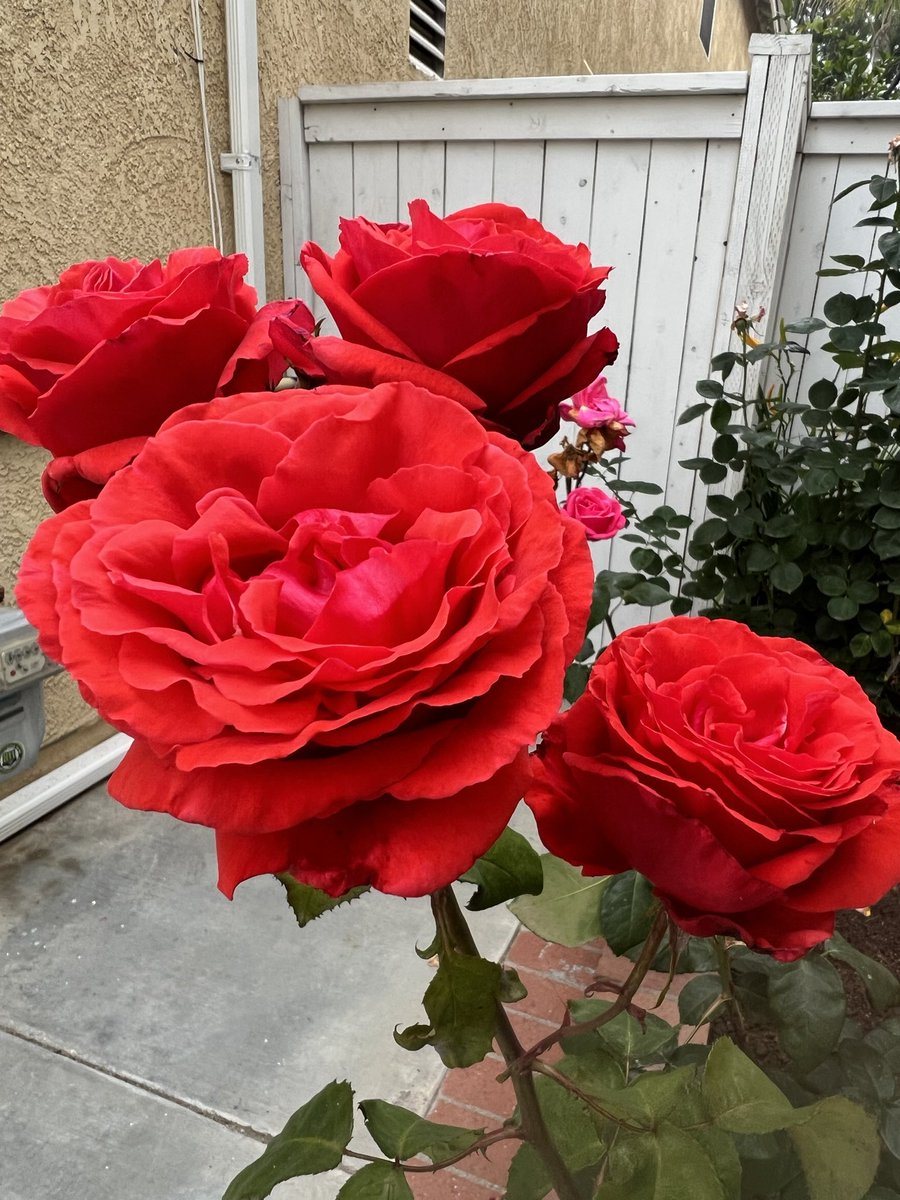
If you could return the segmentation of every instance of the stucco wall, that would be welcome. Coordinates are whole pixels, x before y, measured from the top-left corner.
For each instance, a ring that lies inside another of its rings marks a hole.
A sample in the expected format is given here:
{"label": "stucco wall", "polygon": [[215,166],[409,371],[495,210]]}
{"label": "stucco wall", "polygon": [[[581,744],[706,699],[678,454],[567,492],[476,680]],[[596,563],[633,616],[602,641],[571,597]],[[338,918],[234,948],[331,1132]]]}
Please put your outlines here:
{"label": "stucco wall", "polygon": [[492,0],[488,7],[483,0],[452,0],[447,13],[446,75],[453,78],[508,77],[542,75],[597,74],[746,69],[750,31],[741,0],[717,0],[710,57],[706,57],[699,36],[701,0]]}
{"label": "stucco wall", "polygon": [[[4,165],[0,189],[0,300],[28,286],[50,283],[69,262],[109,255],[150,259],[178,246],[209,242],[209,225],[196,66],[187,56],[194,47],[188,0],[154,0],[154,4],[134,4],[124,0],[5,0],[0,28],[0,110],[3,114]],[[6,586],[6,603],[12,602],[12,584],[27,541],[39,521],[48,514],[37,485],[45,454],[0,434],[0,585]],[[227,134],[227,91],[224,72],[224,24],[218,3],[203,5],[211,124],[214,138],[223,145]],[[93,719],[68,677],[56,677],[46,685],[48,742]],[[223,212],[230,226],[230,184],[222,182]]]}

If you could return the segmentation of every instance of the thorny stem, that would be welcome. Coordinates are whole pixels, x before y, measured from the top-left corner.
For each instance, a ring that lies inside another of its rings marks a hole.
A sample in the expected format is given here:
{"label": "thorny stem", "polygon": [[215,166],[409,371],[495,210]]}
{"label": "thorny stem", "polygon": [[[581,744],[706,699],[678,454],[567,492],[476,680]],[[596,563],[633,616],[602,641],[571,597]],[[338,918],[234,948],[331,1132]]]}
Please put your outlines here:
{"label": "thorny stem", "polygon": [[593,1031],[610,1022],[622,1012],[628,1009],[654,959],[669,925],[669,918],[661,908],[657,913],[652,927],[639,956],[614,1002],[600,1016],[588,1021],[565,1024],[523,1053],[517,1061],[508,1064],[507,1075],[512,1075],[514,1071],[527,1066],[552,1046],[568,1037]]}
{"label": "thorny stem", "polygon": [[[520,1119],[519,1136],[532,1145],[546,1166],[559,1200],[581,1200],[578,1187],[560,1155],[548,1130],[539,1106],[532,1075],[532,1067],[501,1003],[496,1000],[496,1040],[507,1066],[507,1073],[511,1079],[518,1103]],[[453,892],[449,886],[432,894],[432,908],[442,945],[464,955],[477,956],[478,952],[470,930]]]}
{"label": "thorny stem", "polygon": [[722,937],[718,936],[712,939],[722,990],[723,996],[729,1007],[733,1022],[736,1041],[741,1048],[745,1048],[747,1035],[746,1025],[743,1013],[735,993],[733,977],[728,952]]}

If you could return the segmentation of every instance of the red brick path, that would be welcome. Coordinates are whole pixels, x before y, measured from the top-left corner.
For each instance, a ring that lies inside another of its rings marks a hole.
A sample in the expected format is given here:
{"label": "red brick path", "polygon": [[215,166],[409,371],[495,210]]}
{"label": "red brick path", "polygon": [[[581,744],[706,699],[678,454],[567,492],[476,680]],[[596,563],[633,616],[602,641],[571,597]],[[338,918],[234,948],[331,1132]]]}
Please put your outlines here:
{"label": "red brick path", "polygon": [[[507,965],[515,967],[528,991],[527,997],[507,1009],[520,1040],[528,1047],[560,1024],[567,1000],[583,997],[585,987],[598,975],[624,981],[633,966],[628,959],[616,957],[604,944],[572,949],[547,943],[523,929],[515,938],[504,960]],[[499,1054],[494,1054],[467,1070],[452,1070],[447,1074],[427,1115],[435,1121],[475,1128],[496,1128],[512,1113],[515,1103],[511,1084],[496,1082],[505,1067]],[[433,1174],[417,1173],[406,1175],[417,1200],[501,1200],[510,1161],[520,1143],[511,1139],[490,1147],[485,1155],[472,1155],[458,1166]],[[652,1009],[667,976],[651,971],[635,998],[635,1004]],[[677,976],[665,1001],[653,1012],[673,1025],[678,1022],[677,993],[690,976]]]}

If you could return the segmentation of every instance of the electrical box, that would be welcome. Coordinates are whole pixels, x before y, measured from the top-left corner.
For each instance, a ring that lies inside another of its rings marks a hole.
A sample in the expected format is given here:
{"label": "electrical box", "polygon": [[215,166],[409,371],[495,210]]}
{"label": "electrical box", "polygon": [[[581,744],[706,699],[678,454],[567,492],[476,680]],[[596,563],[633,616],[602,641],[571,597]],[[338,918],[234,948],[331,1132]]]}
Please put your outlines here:
{"label": "electrical box", "polygon": [[0,784],[30,767],[36,761],[43,737],[45,725],[42,680],[61,669],[45,656],[38,645],[36,632],[18,608],[0,609]]}

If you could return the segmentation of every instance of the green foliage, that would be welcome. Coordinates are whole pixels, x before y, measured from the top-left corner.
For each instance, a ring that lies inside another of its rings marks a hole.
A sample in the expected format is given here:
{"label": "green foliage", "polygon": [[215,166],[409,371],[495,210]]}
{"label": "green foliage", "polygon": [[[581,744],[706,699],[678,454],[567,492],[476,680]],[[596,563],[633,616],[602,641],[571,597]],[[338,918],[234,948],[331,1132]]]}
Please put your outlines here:
{"label": "green foliage", "polygon": [[543,888],[543,871],[540,857],[523,836],[508,827],[489,850],[477,860],[470,870],[461,876],[462,881],[478,885],[467,906],[470,910],[481,911],[522,895],[538,895]]}
{"label": "green foliage", "polygon": [[281,1132],[275,1136],[260,1158],[239,1173],[226,1190],[223,1200],[265,1200],[279,1183],[299,1176],[315,1174],[329,1170],[339,1165],[353,1131],[353,1092],[348,1082],[332,1082],[292,1115]]}
{"label": "green foliage", "polygon": [[812,91],[814,100],[894,99],[900,86],[900,9],[894,0],[878,0],[865,4],[857,0],[781,0],[779,27],[794,33],[810,33],[813,38]]}
{"label": "green foliage", "polygon": [[602,895],[600,915],[602,934],[614,953],[622,954],[642,944],[649,933],[653,915],[658,905],[652,895],[652,886],[644,877],[633,870],[611,878]]}

